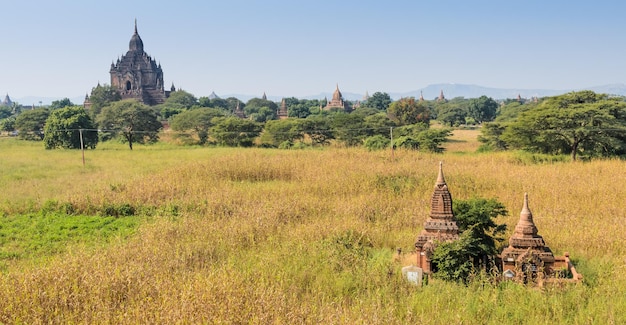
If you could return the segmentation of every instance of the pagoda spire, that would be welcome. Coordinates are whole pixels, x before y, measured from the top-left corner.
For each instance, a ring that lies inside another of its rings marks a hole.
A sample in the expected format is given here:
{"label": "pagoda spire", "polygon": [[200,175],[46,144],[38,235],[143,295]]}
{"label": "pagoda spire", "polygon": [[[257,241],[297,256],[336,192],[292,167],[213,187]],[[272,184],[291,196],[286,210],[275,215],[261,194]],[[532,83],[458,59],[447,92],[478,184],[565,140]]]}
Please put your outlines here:
{"label": "pagoda spire", "polygon": [[135,17],[134,24],[134,33],[137,34],[138,34],[137,24],[137,20]]}
{"label": "pagoda spire", "polygon": [[446,185],[445,179],[443,173],[442,167],[443,163],[444,162],[440,161],[439,166],[438,176],[437,178],[436,185]]}
{"label": "pagoda spire", "polygon": [[526,192],[524,195],[524,200],[522,209],[520,213],[520,218],[515,228],[513,237],[530,238],[537,237],[538,230],[534,223],[532,213],[529,208],[528,199],[528,195]]}

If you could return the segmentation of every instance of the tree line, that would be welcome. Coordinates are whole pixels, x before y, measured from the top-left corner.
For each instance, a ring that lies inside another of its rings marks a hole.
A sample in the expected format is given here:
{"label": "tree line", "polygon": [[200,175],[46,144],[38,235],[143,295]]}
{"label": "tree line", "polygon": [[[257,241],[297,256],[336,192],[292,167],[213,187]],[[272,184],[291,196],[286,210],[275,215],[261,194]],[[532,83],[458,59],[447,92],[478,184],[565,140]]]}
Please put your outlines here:
{"label": "tree line", "polygon": [[278,104],[264,98],[253,98],[244,103],[236,98],[219,98],[197,97],[182,90],[173,92],[162,105],[148,106],[134,100],[122,100],[118,92],[109,85],[99,85],[93,88],[89,100],[91,104],[87,110],[72,103],[67,99],[53,102],[50,107],[25,110],[18,114],[6,116],[0,126],[5,131],[16,131],[21,139],[43,141],[46,148],[78,148],[82,146],[94,149],[98,142],[118,139],[128,144],[131,150],[134,143],[153,143],[159,140],[160,131],[165,127],[170,127],[176,139],[182,144],[236,146],[245,147],[254,146],[284,148],[296,148],[308,146],[323,146],[335,143],[346,146],[366,146],[373,150],[392,146],[439,152],[443,150],[442,144],[450,134],[449,129],[433,129],[429,127],[433,108],[428,104],[409,97],[393,102],[388,94],[379,92],[363,103],[352,103],[350,111],[336,110],[323,110],[326,100],[311,100],[292,98],[285,98],[289,118],[278,120]]}
{"label": "tree line", "polygon": [[[98,85],[92,89],[90,98],[91,106],[87,111],[65,99],[53,102],[49,107],[21,111],[15,107],[0,107],[0,131],[17,132],[21,139],[44,141],[46,148],[78,148],[81,128],[84,147],[94,148],[98,142],[119,139],[127,143],[132,150],[133,143],[153,143],[159,140],[160,130],[170,127],[178,143],[186,145],[255,146],[281,148],[299,148],[309,146],[324,146],[333,143],[345,146],[364,146],[371,150],[385,149],[391,146],[441,153],[453,127],[480,126],[481,151],[518,150],[557,155],[568,154],[574,160],[582,157],[626,156],[626,103],[622,97],[597,94],[591,91],[581,91],[531,100],[509,99],[499,102],[486,96],[469,99],[459,97],[448,100],[424,100],[411,97],[392,100],[387,93],[377,92],[362,102],[350,102],[348,111],[335,109],[325,110],[326,101],[291,98],[284,98],[289,117],[281,120],[278,116],[279,104],[264,98],[253,98],[245,102],[233,97],[223,98],[197,97],[183,90],[172,92],[163,104],[149,107],[133,100],[122,100],[118,92],[108,85]],[[432,119],[438,121],[445,128],[430,128]]]}

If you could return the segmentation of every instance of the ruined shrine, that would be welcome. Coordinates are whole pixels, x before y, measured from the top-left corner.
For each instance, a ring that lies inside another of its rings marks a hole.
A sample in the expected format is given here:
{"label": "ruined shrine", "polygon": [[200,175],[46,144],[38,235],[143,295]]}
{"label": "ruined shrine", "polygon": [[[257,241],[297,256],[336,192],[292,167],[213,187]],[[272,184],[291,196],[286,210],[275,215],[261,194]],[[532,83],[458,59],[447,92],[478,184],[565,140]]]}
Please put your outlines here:
{"label": "ruined shrine", "polygon": [[424,228],[417,238],[415,244],[417,256],[417,266],[423,269],[425,273],[430,273],[433,271],[431,267],[431,257],[437,242],[458,240],[458,229],[452,208],[452,198],[445,181],[442,169],[442,163],[440,162],[438,175],[431,200],[431,206],[429,218],[424,222]]}
{"label": "ruined shrine", "polygon": [[509,240],[509,246],[502,251],[501,255],[503,275],[505,279],[513,279],[525,282],[547,279],[550,278],[565,279],[570,275],[572,276],[571,280],[576,281],[582,279],[582,275],[578,274],[569,259],[569,254],[565,252],[564,256],[555,256],[551,250],[546,244],[542,236],[538,235],[538,230],[533,220],[533,216],[528,204],[528,195],[525,194],[519,221],[516,226],[513,234]]}

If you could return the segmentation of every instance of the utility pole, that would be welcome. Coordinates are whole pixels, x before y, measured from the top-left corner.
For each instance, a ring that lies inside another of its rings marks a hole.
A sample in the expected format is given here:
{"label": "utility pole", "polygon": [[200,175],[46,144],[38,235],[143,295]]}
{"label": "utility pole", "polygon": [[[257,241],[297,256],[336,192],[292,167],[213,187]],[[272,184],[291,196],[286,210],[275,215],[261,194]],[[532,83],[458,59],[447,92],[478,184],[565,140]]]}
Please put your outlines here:
{"label": "utility pole", "polygon": [[391,141],[390,139],[391,153],[391,157],[394,158],[394,153],[393,136],[393,127],[390,127],[390,137]]}
{"label": "utility pole", "polygon": [[80,142],[82,155],[82,159],[83,167],[85,167],[85,157],[84,150],[83,133],[83,129],[79,129]]}

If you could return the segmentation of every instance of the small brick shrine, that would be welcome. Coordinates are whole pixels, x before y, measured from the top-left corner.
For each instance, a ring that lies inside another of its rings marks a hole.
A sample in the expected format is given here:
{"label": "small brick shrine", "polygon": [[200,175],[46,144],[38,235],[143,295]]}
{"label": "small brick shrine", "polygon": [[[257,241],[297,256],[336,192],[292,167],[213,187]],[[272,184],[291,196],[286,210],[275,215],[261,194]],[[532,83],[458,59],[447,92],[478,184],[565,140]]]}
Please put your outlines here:
{"label": "small brick shrine", "polygon": [[431,257],[437,242],[446,241],[453,241],[458,239],[458,227],[455,220],[452,208],[452,198],[445,181],[442,169],[442,163],[440,162],[438,175],[431,201],[431,206],[430,215],[424,224],[424,228],[417,238],[415,244],[417,256],[417,266],[423,269],[425,273],[431,273]]}

